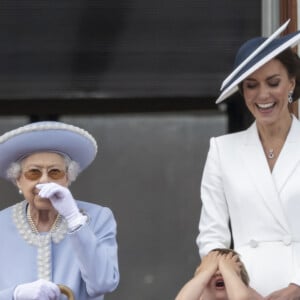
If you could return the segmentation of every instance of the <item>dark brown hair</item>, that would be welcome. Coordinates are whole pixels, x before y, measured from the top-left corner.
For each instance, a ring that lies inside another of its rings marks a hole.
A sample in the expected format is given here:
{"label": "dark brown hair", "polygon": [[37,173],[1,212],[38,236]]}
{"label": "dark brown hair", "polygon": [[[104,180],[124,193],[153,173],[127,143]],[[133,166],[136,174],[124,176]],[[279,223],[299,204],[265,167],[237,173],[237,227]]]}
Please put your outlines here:
{"label": "dark brown hair", "polygon": [[296,52],[293,51],[292,48],[288,48],[288,49],[282,52],[274,58],[279,60],[285,67],[287,71],[290,78],[294,77],[295,79],[295,88],[293,94],[293,101],[297,100],[300,96],[300,59]]}

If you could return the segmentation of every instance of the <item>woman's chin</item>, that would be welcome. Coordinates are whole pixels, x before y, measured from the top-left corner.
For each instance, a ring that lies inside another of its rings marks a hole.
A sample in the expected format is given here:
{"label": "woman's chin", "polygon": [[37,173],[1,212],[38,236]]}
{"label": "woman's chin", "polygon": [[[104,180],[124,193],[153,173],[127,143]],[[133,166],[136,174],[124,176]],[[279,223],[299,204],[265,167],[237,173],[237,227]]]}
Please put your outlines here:
{"label": "woman's chin", "polygon": [[38,209],[53,209],[53,207],[49,199],[39,197],[35,197],[33,200],[33,205]]}

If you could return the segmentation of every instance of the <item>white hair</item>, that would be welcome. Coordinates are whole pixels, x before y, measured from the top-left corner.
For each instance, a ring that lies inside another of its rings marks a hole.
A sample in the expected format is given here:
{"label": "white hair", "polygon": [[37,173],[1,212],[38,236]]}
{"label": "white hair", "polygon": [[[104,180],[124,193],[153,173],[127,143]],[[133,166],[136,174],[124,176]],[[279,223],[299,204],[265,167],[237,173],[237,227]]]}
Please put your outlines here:
{"label": "white hair", "polygon": [[[80,172],[80,167],[78,163],[76,161],[72,160],[66,155],[62,153],[57,153],[60,155],[64,158],[65,163],[67,171],[67,174],[69,182],[70,183],[76,180],[77,177]],[[22,162],[25,157],[22,158],[22,159],[16,162],[11,163],[6,172],[6,177],[14,183],[16,183],[16,180],[20,177],[21,173],[22,170],[21,165]]]}

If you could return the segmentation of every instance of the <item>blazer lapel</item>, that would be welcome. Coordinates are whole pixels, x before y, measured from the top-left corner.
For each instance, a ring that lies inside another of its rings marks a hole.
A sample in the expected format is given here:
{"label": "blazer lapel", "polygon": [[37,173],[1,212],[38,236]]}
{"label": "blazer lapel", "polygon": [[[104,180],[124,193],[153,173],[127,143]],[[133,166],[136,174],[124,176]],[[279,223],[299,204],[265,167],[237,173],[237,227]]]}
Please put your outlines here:
{"label": "blazer lapel", "polygon": [[245,132],[245,139],[241,146],[241,155],[246,167],[245,171],[249,173],[250,179],[253,183],[266,205],[280,225],[288,232],[288,226],[286,218],[284,214],[279,195],[277,188],[274,181],[265,156],[261,142],[260,142],[256,126],[256,123],[253,123],[251,127]]}
{"label": "blazer lapel", "polygon": [[273,175],[274,181],[277,187],[278,192],[280,192],[288,180],[290,176],[292,176],[293,172],[300,162],[300,123],[294,115],[291,127],[285,143],[277,160],[273,170]]}

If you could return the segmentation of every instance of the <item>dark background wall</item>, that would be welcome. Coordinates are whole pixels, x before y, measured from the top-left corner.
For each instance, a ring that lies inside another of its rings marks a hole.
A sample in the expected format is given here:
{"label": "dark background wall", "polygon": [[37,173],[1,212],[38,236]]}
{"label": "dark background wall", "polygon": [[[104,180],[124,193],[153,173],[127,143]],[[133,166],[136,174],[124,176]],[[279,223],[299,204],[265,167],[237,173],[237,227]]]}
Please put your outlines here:
{"label": "dark background wall", "polygon": [[102,113],[107,111],[207,109],[215,109],[214,100],[218,94],[221,82],[232,67],[235,52],[241,43],[250,37],[260,34],[261,1],[191,0],[122,0],[78,0],[42,1],[2,0],[0,6],[0,113],[5,114],[23,113],[48,117],[68,113]]}
{"label": "dark background wall", "polygon": [[[76,198],[109,206],[115,214],[118,224],[118,234],[121,280],[119,288],[106,298],[111,300],[125,299],[140,300],[173,299],[180,288],[192,275],[200,259],[195,242],[201,206],[199,188],[210,137],[247,127],[250,119],[239,97],[233,97],[224,105],[218,107],[214,104],[221,82],[230,70],[237,47],[245,40],[260,33],[261,1],[225,1],[165,0],[144,1],[131,0],[119,1],[81,0],[39,1],[3,0],[0,6],[0,133],[32,121],[48,119],[59,120],[84,127],[94,135],[99,144],[99,153],[94,164],[80,176],[71,188]],[[2,197],[0,207],[6,207],[21,199],[13,185],[2,180],[0,184]]]}

